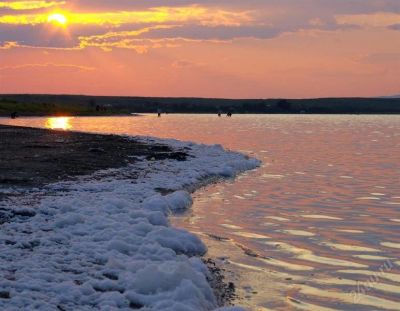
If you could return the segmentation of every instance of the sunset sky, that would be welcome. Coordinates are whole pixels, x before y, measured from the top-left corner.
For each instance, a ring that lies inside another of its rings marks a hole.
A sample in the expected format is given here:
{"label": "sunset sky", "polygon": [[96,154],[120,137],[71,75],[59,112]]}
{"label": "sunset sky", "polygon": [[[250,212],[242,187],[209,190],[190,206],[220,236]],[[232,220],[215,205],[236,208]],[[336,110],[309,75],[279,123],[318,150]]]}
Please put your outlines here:
{"label": "sunset sky", "polygon": [[400,0],[206,0],[202,1],[184,0],[165,1],[153,0],[109,0],[21,1],[0,1],[0,93],[48,93],[110,95],[225,97],[240,98],[358,96],[375,96],[400,94]]}

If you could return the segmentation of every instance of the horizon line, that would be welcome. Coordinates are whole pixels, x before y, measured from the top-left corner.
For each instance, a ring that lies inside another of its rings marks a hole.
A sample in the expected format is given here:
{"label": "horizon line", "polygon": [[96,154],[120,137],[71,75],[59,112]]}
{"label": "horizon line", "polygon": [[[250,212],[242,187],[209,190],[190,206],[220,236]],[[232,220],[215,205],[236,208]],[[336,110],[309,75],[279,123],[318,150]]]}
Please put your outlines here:
{"label": "horizon line", "polygon": [[0,96],[50,96],[91,97],[99,97],[110,98],[114,97],[125,98],[147,98],[170,99],[201,99],[208,100],[206,99],[219,100],[231,100],[235,101],[246,100],[313,100],[336,99],[400,99],[400,94],[391,95],[371,96],[347,96],[339,97],[341,96],[323,97],[274,97],[240,98],[216,97],[188,96],[155,96],[133,95],[104,95],[82,94],[55,93],[0,93]]}

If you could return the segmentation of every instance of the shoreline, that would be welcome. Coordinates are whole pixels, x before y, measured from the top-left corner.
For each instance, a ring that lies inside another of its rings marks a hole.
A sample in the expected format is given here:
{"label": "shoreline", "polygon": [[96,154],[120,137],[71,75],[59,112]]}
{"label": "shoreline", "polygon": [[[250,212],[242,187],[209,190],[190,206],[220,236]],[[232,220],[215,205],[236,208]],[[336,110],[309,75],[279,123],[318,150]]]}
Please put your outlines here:
{"label": "shoreline", "polygon": [[39,94],[0,94],[0,114],[9,116],[13,111],[20,115],[64,115],[68,114],[81,115],[108,115],[138,113],[156,113],[160,111],[171,113],[209,113],[216,114],[220,112],[225,114],[230,112],[235,114],[248,113],[275,114],[379,114],[400,114],[400,98],[379,98],[374,97],[366,98],[335,97],[331,98],[273,98],[233,99],[216,98],[154,97],[100,96]]}
{"label": "shoreline", "polygon": [[141,157],[148,159],[154,158],[158,160],[167,159],[185,160],[188,155],[185,151],[174,151],[166,145],[158,144],[146,144],[142,142],[133,140],[123,136],[104,134],[93,134],[75,131],[51,130],[36,128],[4,125],[0,125],[0,133],[1,137],[0,144],[0,169],[0,187],[6,185],[21,187],[37,187],[63,180],[70,180],[82,175],[89,175],[99,170],[114,168],[120,168],[136,162]]}
{"label": "shoreline", "polygon": [[[168,304],[172,308],[180,304],[204,310],[210,310],[217,307],[216,297],[212,298],[210,285],[204,284],[207,270],[198,256],[205,254],[206,248],[199,238],[188,232],[171,227],[167,218],[169,213],[190,208],[192,196],[184,189],[192,191],[216,178],[232,177],[243,170],[255,168],[260,162],[237,153],[224,151],[221,146],[209,146],[151,138],[125,138],[124,144],[134,142],[138,146],[163,146],[161,151],[150,148],[153,154],[138,154],[133,162],[125,163],[124,168],[95,170],[89,174],[83,174],[70,180],[47,184],[41,189],[25,192],[23,200],[12,198],[4,204],[10,206],[20,200],[15,216],[16,224],[10,225],[6,222],[1,227],[8,226],[13,240],[1,232],[1,238],[10,242],[2,247],[2,260],[19,258],[17,263],[3,265],[5,271],[16,271],[12,277],[8,276],[5,283],[0,284],[0,291],[8,294],[9,298],[0,300],[0,306],[14,306],[19,303],[18,288],[24,287],[28,294],[25,307],[38,300],[37,293],[29,291],[30,282],[37,283],[37,279],[28,277],[44,272],[45,267],[35,262],[32,267],[21,266],[22,262],[32,264],[31,260],[26,258],[26,252],[43,259],[43,253],[47,254],[46,259],[51,266],[58,254],[55,247],[67,250],[77,248],[84,254],[76,253],[71,254],[74,263],[77,259],[82,264],[72,270],[79,270],[80,277],[66,288],[67,292],[73,292],[81,298],[76,292],[85,286],[86,295],[93,296],[91,303],[68,296],[61,307],[66,308],[74,302],[88,307],[97,301],[108,304],[120,304],[120,308],[132,306],[147,306],[157,309],[160,304]],[[179,301],[182,281],[190,279],[189,287],[194,289],[188,301]],[[157,280],[168,280],[163,297],[155,297],[151,294],[159,284],[152,284]],[[71,281],[70,272],[62,273],[55,267],[55,273],[65,282]],[[60,303],[60,292],[45,293],[40,293]],[[28,226],[42,231],[18,234]],[[130,262],[136,268],[131,270],[121,265],[121,260]],[[54,243],[54,234],[60,238],[60,234],[72,237]],[[92,137],[99,135],[68,132],[64,132],[60,135],[88,135]],[[89,252],[82,244],[99,250]],[[128,239],[131,232],[137,238],[132,241]],[[145,289],[138,283],[149,281]],[[135,281],[128,282],[124,277],[128,275]],[[75,235],[79,236],[85,241],[75,240]],[[42,134],[55,131],[39,130]],[[21,276],[25,280],[23,285],[19,281]],[[100,257],[93,262],[93,255]],[[25,247],[14,247],[22,243]],[[165,271],[176,271],[171,275]],[[30,131],[37,131],[37,129],[24,129]],[[98,276],[93,280],[92,273]],[[41,148],[47,151],[52,148]],[[91,236],[97,236],[95,241]]]}

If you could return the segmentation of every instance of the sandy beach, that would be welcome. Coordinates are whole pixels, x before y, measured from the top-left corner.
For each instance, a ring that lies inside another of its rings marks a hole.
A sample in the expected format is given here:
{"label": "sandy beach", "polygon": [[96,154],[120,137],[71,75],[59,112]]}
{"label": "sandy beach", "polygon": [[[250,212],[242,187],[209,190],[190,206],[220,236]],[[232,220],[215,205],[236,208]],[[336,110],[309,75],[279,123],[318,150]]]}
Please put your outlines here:
{"label": "sandy beach", "polygon": [[153,158],[157,160],[168,159],[185,160],[188,154],[183,150],[176,151],[165,145],[155,144],[147,144],[120,136],[114,135],[100,135],[58,130],[49,131],[43,129],[0,125],[0,186],[36,187],[62,180],[67,180],[82,175],[87,175],[99,170],[122,167],[135,162],[140,157]]}

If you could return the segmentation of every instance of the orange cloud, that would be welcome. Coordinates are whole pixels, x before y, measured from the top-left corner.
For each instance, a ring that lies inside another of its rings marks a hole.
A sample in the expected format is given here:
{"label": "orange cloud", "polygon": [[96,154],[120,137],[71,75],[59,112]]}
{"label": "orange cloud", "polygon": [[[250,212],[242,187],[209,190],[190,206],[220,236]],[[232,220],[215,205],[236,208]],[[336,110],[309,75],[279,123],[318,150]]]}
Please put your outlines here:
{"label": "orange cloud", "polygon": [[8,66],[0,67],[0,72],[6,71],[10,71],[29,68],[48,68],[52,67],[64,69],[76,69],[80,71],[91,71],[97,69],[93,67],[91,67],[72,64],[59,64],[49,63],[45,63],[43,64],[24,64],[13,66]]}
{"label": "orange cloud", "polygon": [[354,25],[368,27],[385,27],[400,23],[400,14],[392,13],[376,13],[374,14],[366,14],[344,15],[339,15],[335,16],[337,23],[341,25]]}
{"label": "orange cloud", "polygon": [[80,48],[95,47],[100,48],[105,51],[111,51],[115,48],[135,50],[137,53],[142,54],[147,53],[150,49],[171,48],[175,48],[180,47],[184,44],[191,43],[212,42],[216,42],[220,43],[220,41],[206,40],[202,40],[179,38],[168,38],[156,39],[122,38],[114,41],[106,40],[93,40],[90,38],[81,38]]}
{"label": "orange cloud", "polygon": [[6,8],[14,10],[31,10],[38,9],[47,8],[64,5],[66,1],[55,2],[57,1],[15,1],[11,2],[0,2],[0,8]]}
{"label": "orange cloud", "polygon": [[[197,22],[203,25],[233,25],[237,26],[252,21],[251,12],[247,11],[243,12],[228,11],[214,8],[207,8],[196,5],[184,7],[159,7],[141,11],[98,12],[98,13],[61,12],[67,17],[70,24],[87,25],[109,25],[138,24],[154,23],[185,22]],[[25,25],[37,25],[47,23],[49,13],[39,13],[37,14],[28,14],[8,15],[0,16],[0,24]]]}
{"label": "orange cloud", "polygon": [[148,52],[149,49],[156,48],[167,48],[178,47],[185,43],[194,42],[201,42],[205,41],[212,42],[216,42],[220,43],[222,41],[214,40],[203,40],[183,38],[179,37],[173,38],[156,38],[152,39],[148,38],[139,38],[137,37],[153,30],[164,29],[172,29],[180,26],[176,25],[158,25],[156,26],[143,28],[138,30],[130,31],[108,32],[102,35],[84,36],[79,37],[79,48],[96,47],[106,51],[110,51],[114,48],[131,49],[141,54]]}
{"label": "orange cloud", "polygon": [[4,50],[13,48],[18,47],[19,47],[19,46],[18,42],[10,41],[8,42],[6,42],[2,45],[0,45],[0,50]]}
{"label": "orange cloud", "polygon": [[112,32],[108,32],[104,34],[100,35],[96,35],[84,37],[84,36],[78,38],[82,41],[91,41],[93,42],[107,40],[111,40],[120,38],[135,37],[136,37],[142,34],[150,32],[151,30],[162,29],[170,29],[176,27],[175,25],[158,25],[156,26],[143,28],[138,30],[126,31]]}
{"label": "orange cloud", "polygon": [[33,49],[36,50],[55,50],[74,51],[82,49],[79,47],[73,47],[69,48],[61,47],[56,47],[38,46],[26,45],[13,41],[8,41],[1,45],[0,46],[0,50],[9,50],[15,48]]}

